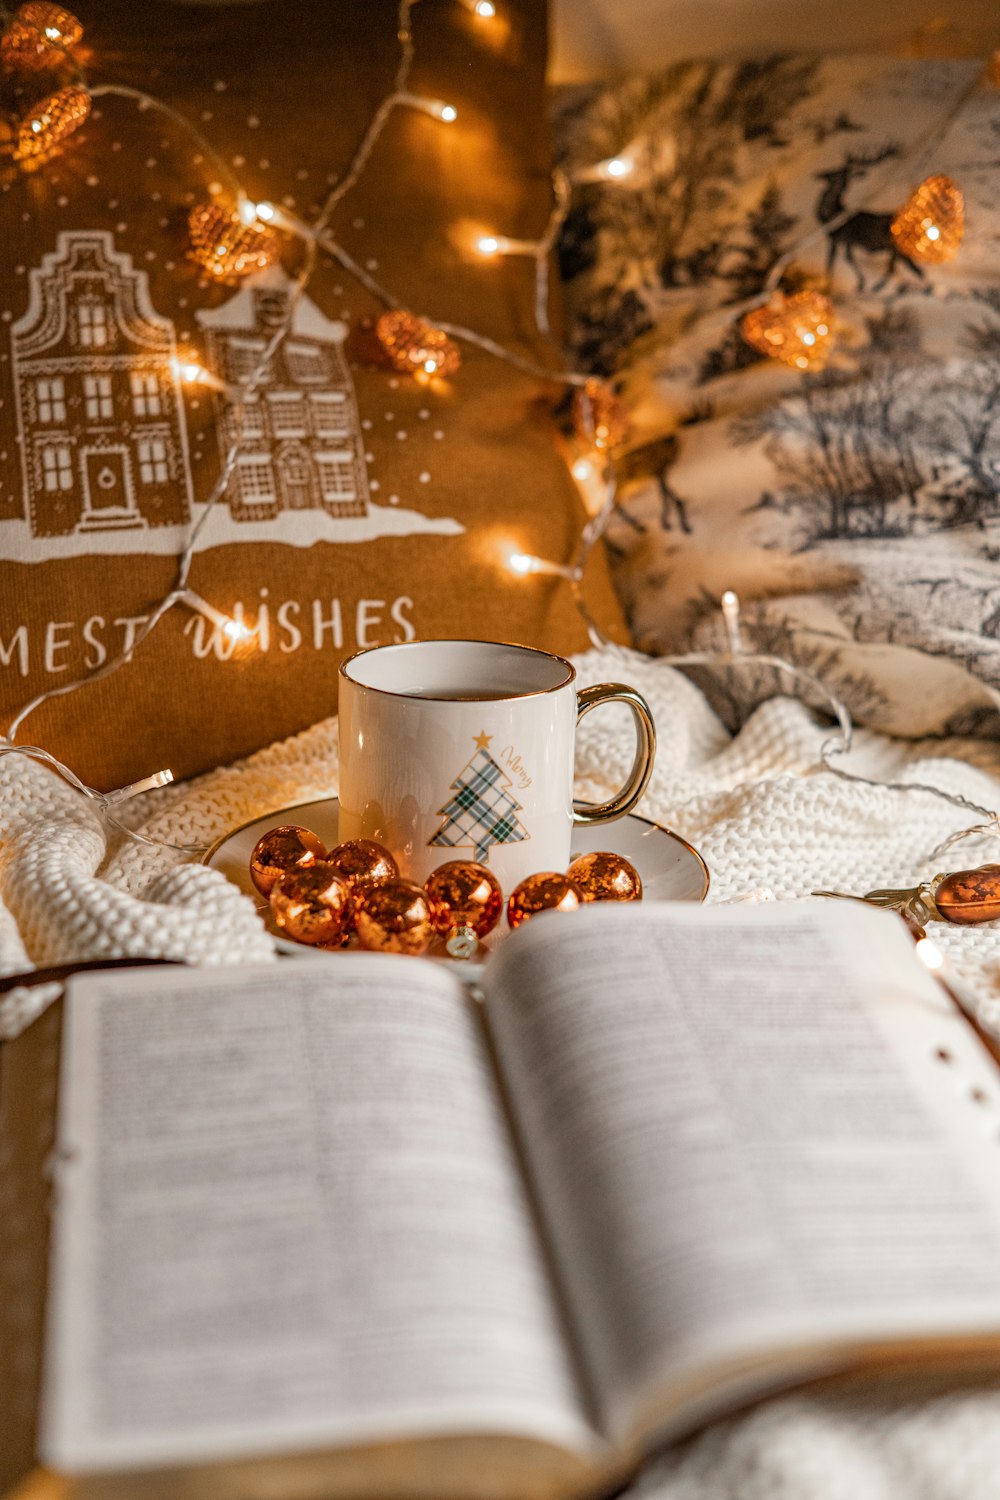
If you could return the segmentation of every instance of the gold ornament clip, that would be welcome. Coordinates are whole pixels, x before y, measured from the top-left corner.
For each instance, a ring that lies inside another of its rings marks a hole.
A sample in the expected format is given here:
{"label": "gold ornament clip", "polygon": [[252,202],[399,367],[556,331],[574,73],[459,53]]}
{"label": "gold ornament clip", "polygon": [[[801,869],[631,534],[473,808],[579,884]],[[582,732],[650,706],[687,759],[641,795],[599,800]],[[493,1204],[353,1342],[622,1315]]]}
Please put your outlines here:
{"label": "gold ornament clip", "polygon": [[922,927],[926,922],[934,920],[945,920],[935,901],[935,882],[919,884],[910,888],[894,888],[876,889],[864,894],[857,894],[835,891],[819,890],[812,892],[813,895],[837,899],[853,900],[896,911],[909,922]]}

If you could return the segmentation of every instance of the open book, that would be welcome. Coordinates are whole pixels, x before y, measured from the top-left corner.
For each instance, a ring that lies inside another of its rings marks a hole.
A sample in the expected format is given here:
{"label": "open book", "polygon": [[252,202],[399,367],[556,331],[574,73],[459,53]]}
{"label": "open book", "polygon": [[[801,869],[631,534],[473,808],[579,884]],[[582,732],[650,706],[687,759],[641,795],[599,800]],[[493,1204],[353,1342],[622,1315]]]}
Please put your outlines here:
{"label": "open book", "polygon": [[[607,907],[537,920],[504,942],[487,968],[483,999],[469,996],[452,967],[368,954],[213,971],[163,968],[87,975],[71,982],[63,1024],[58,1142],[49,1163],[54,1210],[35,1470],[20,1494],[167,1497],[533,1497],[607,1492],[660,1443],[790,1382],[916,1357],[996,1359],[1000,1336],[1000,1072],[966,1021],[920,964],[898,919],[856,905],[809,902],[757,907]],[[16,1163],[37,1157],[47,1017],[9,1049],[2,1096]]]}

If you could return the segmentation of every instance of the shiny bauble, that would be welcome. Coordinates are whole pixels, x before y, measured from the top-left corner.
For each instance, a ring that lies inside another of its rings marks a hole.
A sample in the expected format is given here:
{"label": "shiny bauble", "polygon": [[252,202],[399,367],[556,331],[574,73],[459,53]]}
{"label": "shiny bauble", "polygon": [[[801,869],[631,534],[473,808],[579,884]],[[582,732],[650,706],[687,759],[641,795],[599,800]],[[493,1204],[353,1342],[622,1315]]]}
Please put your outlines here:
{"label": "shiny bauble", "polygon": [[325,861],[317,861],[311,864],[294,868],[281,876],[271,891],[270,904],[275,921],[284,934],[295,941],[312,946],[342,947],[349,930],[350,906],[349,889],[334,867]]}
{"label": "shiny bauble", "polygon": [[328,855],[329,862],[335,866],[349,887],[353,896],[359,897],[367,888],[399,879],[399,869],[396,861],[388,849],[374,841],[363,839],[353,839],[337,844]]}
{"label": "shiny bauble", "polygon": [[479,940],[486,936],[496,927],[503,910],[503,898],[500,883],[489,868],[479,862],[458,860],[445,863],[432,873],[425,883],[424,889],[430,901],[433,921],[438,934],[445,938],[446,949],[451,957],[461,959],[471,958],[478,949]]}
{"label": "shiny bauble", "polygon": [[410,955],[423,954],[436,936],[429,900],[421,886],[408,881],[392,880],[367,888],[359,893],[354,906],[355,929],[362,947],[371,951]]}
{"label": "shiny bauble", "polygon": [[280,877],[292,869],[327,859],[326,850],[321,840],[309,829],[296,825],[283,825],[270,830],[259,839],[250,857],[249,871],[253,886],[267,899]]}
{"label": "shiny bauble", "polygon": [[566,912],[574,911],[583,904],[584,898],[579,888],[567,875],[554,872],[541,872],[526,877],[516,888],[509,898],[507,906],[507,920],[510,927],[515,929],[541,912],[551,910]]}
{"label": "shiny bauble", "polygon": [[585,902],[606,901],[624,902],[642,900],[642,882],[637,870],[625,857],[611,851],[596,851],[579,856],[568,868],[567,875],[579,887]]}

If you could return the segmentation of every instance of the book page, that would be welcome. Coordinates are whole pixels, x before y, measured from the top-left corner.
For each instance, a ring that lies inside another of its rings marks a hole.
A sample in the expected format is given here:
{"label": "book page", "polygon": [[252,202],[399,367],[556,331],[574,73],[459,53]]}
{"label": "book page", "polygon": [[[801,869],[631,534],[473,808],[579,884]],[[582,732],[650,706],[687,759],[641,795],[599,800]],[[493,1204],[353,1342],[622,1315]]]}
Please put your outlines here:
{"label": "book page", "polygon": [[339,954],[327,961],[205,971],[158,969],[81,977],[70,984],[64,1039],[42,1445],[46,1462],[74,1472],[438,1434],[513,1433],[568,1445],[590,1442],[530,1209],[491,1069],[481,1015],[453,976],[437,966],[403,958]]}
{"label": "book page", "polygon": [[671,1413],[663,1392],[696,1394],[724,1370],[741,1371],[743,1395],[760,1387],[762,1374],[816,1373],[842,1362],[851,1346],[925,1336],[1000,1333],[1000,1076],[975,1034],[913,955],[912,943],[896,916],[845,903],[804,902],[746,908],[645,907],[543,917],[505,943],[493,968],[487,1006],[605,1428],[621,1443],[642,1436]]}

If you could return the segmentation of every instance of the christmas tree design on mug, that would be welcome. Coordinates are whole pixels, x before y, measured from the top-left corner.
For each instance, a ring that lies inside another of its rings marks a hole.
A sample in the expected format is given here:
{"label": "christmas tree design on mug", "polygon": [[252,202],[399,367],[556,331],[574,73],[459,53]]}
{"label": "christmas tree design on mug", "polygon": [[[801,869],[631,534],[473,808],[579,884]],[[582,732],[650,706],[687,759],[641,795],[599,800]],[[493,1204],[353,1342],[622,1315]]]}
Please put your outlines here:
{"label": "christmas tree design on mug", "polygon": [[489,751],[490,736],[483,731],[473,739],[478,749],[450,787],[454,795],[437,813],[445,820],[428,842],[429,846],[453,847],[473,844],[475,860],[488,862],[491,845],[519,842],[530,837],[517,815],[522,805],[510,794],[511,781]]}

